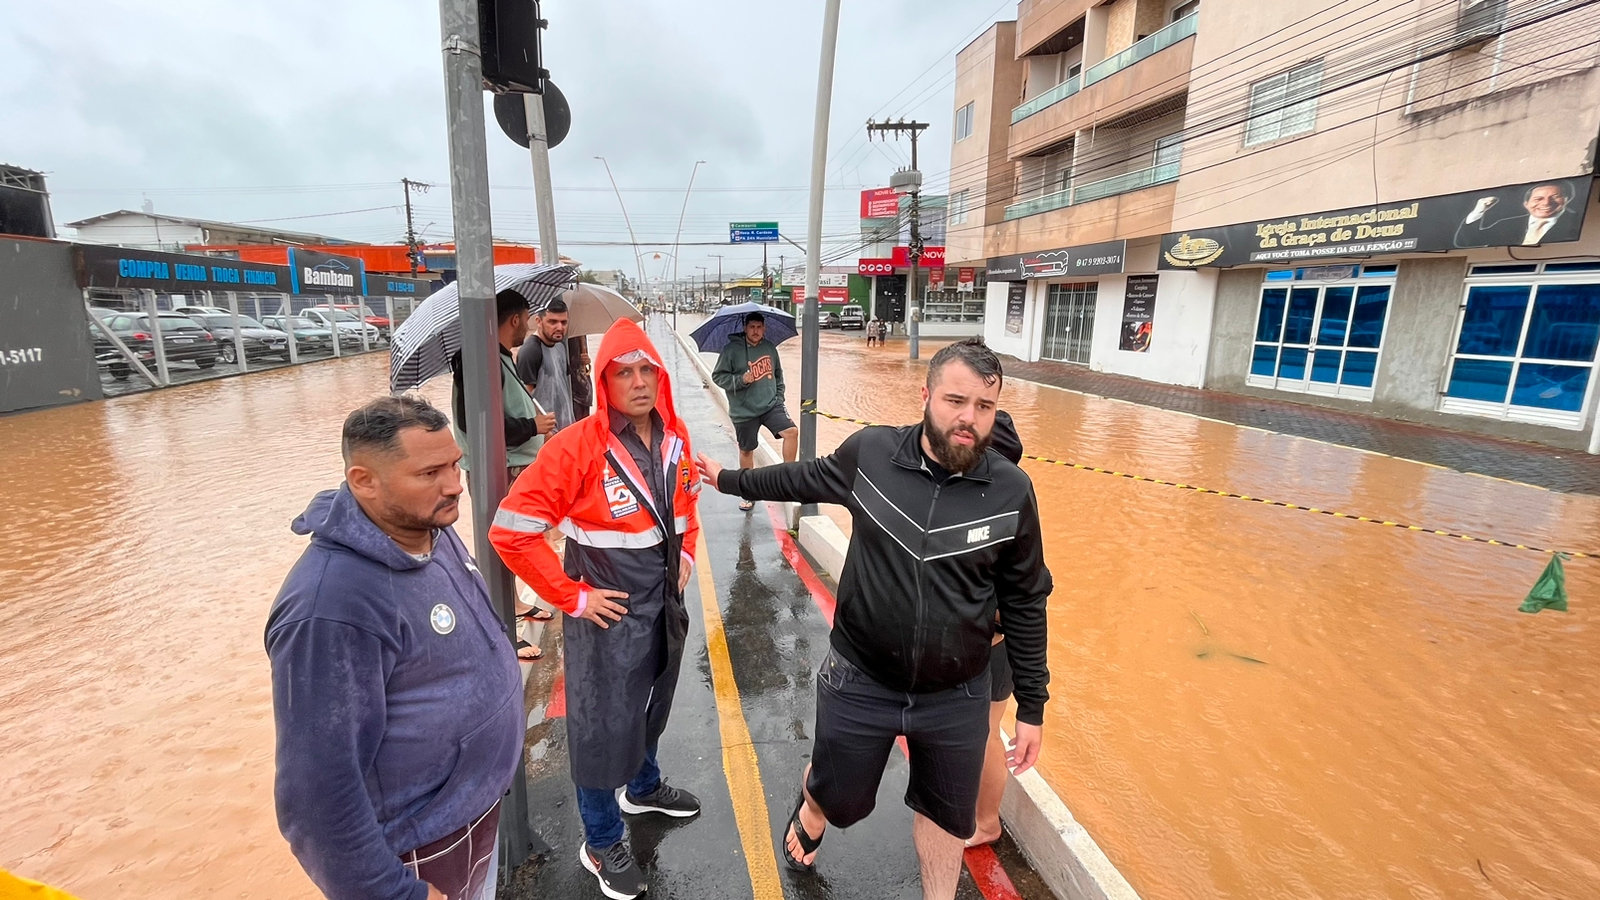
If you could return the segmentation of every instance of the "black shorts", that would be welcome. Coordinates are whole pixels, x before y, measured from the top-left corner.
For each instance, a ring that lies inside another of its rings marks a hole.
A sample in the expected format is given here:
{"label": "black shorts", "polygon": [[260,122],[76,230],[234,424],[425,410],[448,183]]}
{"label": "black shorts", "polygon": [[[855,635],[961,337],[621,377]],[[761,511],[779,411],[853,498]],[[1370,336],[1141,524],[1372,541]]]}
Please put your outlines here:
{"label": "black shorts", "polygon": [[1004,639],[991,647],[990,671],[991,689],[990,697],[992,702],[1001,702],[1009,699],[1014,691],[1013,673]]}
{"label": "black shorts", "polygon": [[881,779],[897,737],[905,735],[911,772],[904,802],[956,838],[969,839],[976,831],[976,806],[989,733],[990,685],[987,671],[961,686],[937,693],[913,694],[889,690],[831,649],[818,674],[816,721],[812,765],[806,788],[832,825],[843,828],[861,821],[873,810]]}
{"label": "black shorts", "polygon": [[780,437],[782,432],[796,427],[781,403],[775,405],[766,412],[755,418],[734,423],[738,448],[744,452],[752,452],[758,447],[760,427],[765,426],[774,437]]}

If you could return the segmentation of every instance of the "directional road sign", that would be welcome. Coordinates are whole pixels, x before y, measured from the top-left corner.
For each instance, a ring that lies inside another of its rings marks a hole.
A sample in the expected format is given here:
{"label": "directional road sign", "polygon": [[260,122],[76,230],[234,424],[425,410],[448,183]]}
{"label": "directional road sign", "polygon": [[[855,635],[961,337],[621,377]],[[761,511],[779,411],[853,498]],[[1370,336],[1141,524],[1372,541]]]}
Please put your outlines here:
{"label": "directional road sign", "polygon": [[731,243],[776,243],[780,240],[778,222],[734,222],[729,225]]}

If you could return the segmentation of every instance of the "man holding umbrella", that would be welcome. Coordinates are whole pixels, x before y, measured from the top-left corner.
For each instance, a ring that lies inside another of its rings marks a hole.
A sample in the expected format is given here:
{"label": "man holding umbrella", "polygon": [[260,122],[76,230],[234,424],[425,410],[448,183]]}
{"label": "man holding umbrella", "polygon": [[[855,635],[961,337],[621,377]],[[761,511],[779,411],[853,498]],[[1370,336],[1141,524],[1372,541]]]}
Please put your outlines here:
{"label": "man holding umbrella", "polygon": [[[784,462],[794,462],[797,458],[798,430],[785,409],[785,384],[777,347],[766,339],[766,321],[763,312],[751,311],[744,314],[743,330],[730,335],[720,354],[713,372],[713,381],[726,392],[730,416],[735,428],[741,470],[754,468],[754,455],[762,426],[782,441]],[[745,499],[740,505],[741,510],[750,510],[754,503]]]}

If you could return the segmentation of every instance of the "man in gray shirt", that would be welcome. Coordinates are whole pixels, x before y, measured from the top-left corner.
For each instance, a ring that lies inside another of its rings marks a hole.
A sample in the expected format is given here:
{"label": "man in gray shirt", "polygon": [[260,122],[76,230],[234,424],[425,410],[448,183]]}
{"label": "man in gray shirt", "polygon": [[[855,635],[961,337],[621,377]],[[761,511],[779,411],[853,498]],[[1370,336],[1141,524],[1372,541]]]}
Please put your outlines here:
{"label": "man in gray shirt", "polygon": [[558,430],[570,426],[576,420],[574,395],[587,397],[586,382],[580,362],[571,357],[566,339],[569,318],[567,303],[556,297],[540,312],[533,328],[517,354],[516,371],[519,379],[528,386],[536,401],[547,411],[555,414]]}

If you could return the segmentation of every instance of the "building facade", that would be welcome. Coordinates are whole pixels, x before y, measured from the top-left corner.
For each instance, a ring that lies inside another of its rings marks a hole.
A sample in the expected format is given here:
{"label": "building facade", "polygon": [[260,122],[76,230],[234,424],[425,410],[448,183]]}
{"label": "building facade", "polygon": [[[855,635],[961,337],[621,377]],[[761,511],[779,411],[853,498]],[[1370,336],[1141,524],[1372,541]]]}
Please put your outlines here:
{"label": "building facade", "polygon": [[[956,130],[987,136],[969,148],[953,144],[951,195],[967,191],[981,221],[952,227],[951,243],[967,258],[987,260],[985,335],[998,350],[1027,360],[1049,359],[1161,382],[1278,398],[1600,451],[1595,365],[1600,332],[1600,229],[1592,177],[1600,128],[1600,12],[1579,0],[1322,0],[1276,5],[1241,0],[1023,0],[1016,22],[998,23],[957,57]],[[999,95],[1006,84],[1016,91],[1009,112]]]}

